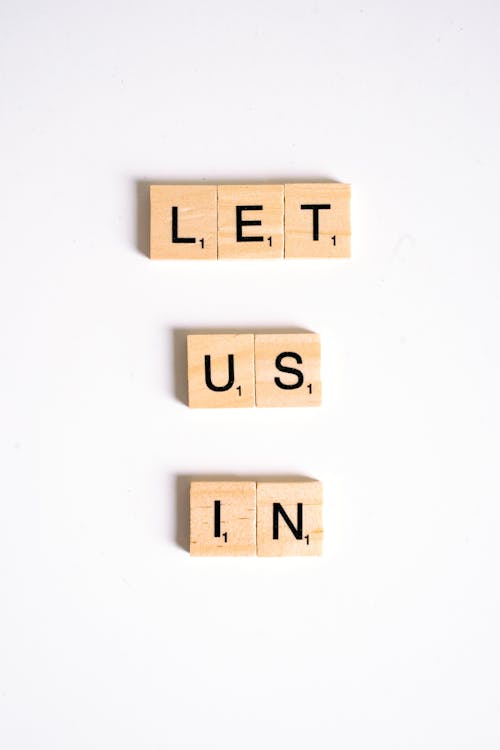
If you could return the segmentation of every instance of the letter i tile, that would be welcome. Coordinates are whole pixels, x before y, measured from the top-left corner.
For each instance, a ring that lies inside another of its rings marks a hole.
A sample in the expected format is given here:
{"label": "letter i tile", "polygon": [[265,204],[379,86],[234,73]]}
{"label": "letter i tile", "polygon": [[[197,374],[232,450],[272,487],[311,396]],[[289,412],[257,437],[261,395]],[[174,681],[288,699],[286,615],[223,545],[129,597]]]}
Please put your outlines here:
{"label": "letter i tile", "polygon": [[200,481],[191,483],[190,492],[190,553],[194,556],[247,556],[256,554],[256,482],[247,481]]}

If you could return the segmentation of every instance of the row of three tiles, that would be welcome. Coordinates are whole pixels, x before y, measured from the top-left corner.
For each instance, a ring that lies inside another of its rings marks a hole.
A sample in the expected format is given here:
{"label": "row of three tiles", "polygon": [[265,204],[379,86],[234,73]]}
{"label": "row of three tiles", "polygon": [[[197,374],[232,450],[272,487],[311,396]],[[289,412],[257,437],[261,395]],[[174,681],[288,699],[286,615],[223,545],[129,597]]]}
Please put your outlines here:
{"label": "row of three tiles", "polygon": [[296,183],[279,185],[150,185],[150,257],[158,259],[260,259],[314,257],[335,258],[350,257],[350,185],[337,183]]}
{"label": "row of three tiles", "polygon": [[322,391],[321,376],[321,349],[320,336],[315,333],[298,332],[294,333],[237,333],[193,334],[187,335],[187,366],[189,406],[193,408],[291,407],[317,406],[321,404]]}

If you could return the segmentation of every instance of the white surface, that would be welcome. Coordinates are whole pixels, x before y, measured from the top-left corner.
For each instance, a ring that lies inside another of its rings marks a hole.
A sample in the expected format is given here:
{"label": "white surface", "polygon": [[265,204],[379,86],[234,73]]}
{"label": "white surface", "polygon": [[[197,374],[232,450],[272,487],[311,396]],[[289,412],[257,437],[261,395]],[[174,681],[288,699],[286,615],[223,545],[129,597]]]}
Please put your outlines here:
{"label": "white surface", "polygon": [[[491,750],[499,748],[499,406],[500,359],[498,343],[499,5],[495,2],[378,2],[361,6],[347,2],[4,2],[1,7],[1,309],[0,744],[10,750],[261,748]],[[155,181],[299,179],[335,178],[353,184],[353,261],[152,263],[136,247],[145,243],[145,182]],[[309,475],[325,481],[325,558],[318,560],[192,560],[180,545],[186,528],[181,514],[188,475]],[[190,411],[175,396],[183,390],[182,331],[198,328],[275,328],[298,326],[322,333],[325,405],[321,410]]]}

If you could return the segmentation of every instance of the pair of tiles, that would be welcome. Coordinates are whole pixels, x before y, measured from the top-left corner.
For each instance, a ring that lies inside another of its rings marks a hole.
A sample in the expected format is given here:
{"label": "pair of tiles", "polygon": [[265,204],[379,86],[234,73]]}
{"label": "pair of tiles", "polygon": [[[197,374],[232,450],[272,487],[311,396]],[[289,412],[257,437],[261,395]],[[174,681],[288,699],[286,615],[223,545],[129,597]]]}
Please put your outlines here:
{"label": "pair of tiles", "polygon": [[321,405],[320,336],[313,333],[279,333],[275,334],[225,333],[221,334],[191,334],[187,337],[188,383],[189,407],[196,408],[283,407],[316,406]]}
{"label": "pair of tiles", "polygon": [[322,484],[317,481],[292,482],[208,481],[191,482],[190,493],[190,554],[196,556],[316,556],[322,554],[323,530],[322,525],[322,509],[323,497]]}
{"label": "pair of tiles", "polygon": [[279,185],[150,185],[150,257],[156,259],[262,259],[312,257],[350,257],[350,185],[336,183],[295,183]]}

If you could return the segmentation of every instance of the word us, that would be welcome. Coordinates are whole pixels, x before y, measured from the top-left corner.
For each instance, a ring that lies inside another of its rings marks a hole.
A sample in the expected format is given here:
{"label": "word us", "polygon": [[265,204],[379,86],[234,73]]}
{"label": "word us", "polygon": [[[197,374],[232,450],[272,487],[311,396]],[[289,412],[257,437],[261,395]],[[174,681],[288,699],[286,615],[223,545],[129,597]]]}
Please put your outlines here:
{"label": "word us", "polygon": [[321,483],[317,481],[289,482],[214,481],[195,481],[190,484],[190,553],[194,556],[314,556],[321,555],[323,538],[322,517],[323,492]]}
{"label": "word us", "polygon": [[321,405],[320,336],[313,333],[278,333],[274,334],[225,333],[221,334],[191,334],[187,337],[188,401],[191,408],[289,407]]}
{"label": "word us", "polygon": [[299,183],[280,185],[150,185],[150,258],[157,259],[239,259],[338,258],[350,256],[350,185],[330,182],[326,183]]}

